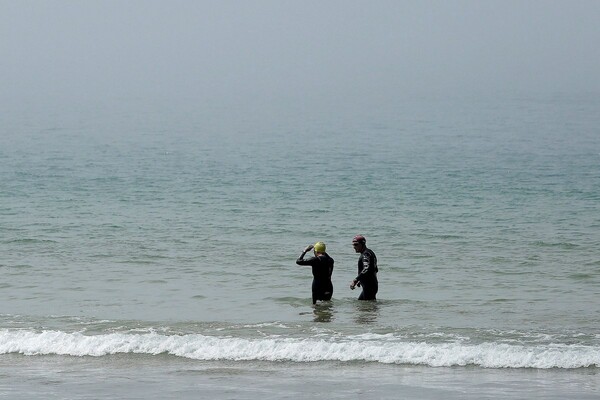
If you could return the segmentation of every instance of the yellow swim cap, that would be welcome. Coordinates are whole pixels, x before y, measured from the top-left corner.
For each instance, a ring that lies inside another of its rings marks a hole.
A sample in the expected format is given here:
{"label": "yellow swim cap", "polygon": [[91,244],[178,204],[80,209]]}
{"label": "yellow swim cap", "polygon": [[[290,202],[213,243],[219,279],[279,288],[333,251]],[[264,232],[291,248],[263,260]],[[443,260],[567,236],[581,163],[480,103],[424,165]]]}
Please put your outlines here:
{"label": "yellow swim cap", "polygon": [[323,253],[326,251],[326,245],[322,242],[318,242],[314,244],[314,249],[316,252]]}

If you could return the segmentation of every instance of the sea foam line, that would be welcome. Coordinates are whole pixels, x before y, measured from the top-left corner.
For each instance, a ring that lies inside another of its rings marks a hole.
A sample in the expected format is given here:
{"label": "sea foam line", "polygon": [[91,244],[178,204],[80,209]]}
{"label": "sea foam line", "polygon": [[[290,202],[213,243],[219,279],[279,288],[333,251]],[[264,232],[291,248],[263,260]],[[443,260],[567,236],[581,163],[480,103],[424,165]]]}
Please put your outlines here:
{"label": "sea foam line", "polygon": [[525,346],[501,343],[488,343],[478,344],[410,342],[383,340],[360,340],[313,338],[265,338],[255,339],[207,336],[199,334],[177,335],[165,335],[157,333],[134,334],[130,333],[114,333],[98,335],[88,335],[58,331],[0,330],[0,354],[18,353],[30,356],[41,355],[92,356],[97,357],[114,354],[147,354],[151,355],[166,354],[198,360],[230,360],[237,361],[252,360],[306,362],[329,361],[358,361],[443,367],[473,365],[488,368],[580,368],[600,366],[600,348],[596,347],[570,344]]}

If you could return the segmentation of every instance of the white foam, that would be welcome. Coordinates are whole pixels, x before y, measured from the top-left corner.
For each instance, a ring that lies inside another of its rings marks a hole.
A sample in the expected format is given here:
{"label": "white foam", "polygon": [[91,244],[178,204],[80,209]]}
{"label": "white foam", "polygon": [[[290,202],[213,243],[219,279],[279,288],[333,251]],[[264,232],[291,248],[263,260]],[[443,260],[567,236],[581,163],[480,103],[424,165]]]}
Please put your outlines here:
{"label": "white foam", "polygon": [[458,342],[452,343],[434,343],[391,340],[387,337],[362,339],[355,337],[352,341],[347,338],[290,338],[272,337],[255,339],[209,336],[199,334],[181,335],[165,335],[154,332],[141,334],[133,333],[116,333],[97,335],[51,331],[36,332],[29,330],[0,330],[0,354],[19,353],[26,355],[36,355],[101,356],[126,353],[155,355],[164,353],[176,356],[200,360],[253,360],[307,362],[328,361],[360,361],[399,364],[423,365],[441,367],[474,365],[489,368],[578,368],[600,366],[600,347],[567,344],[527,346],[501,343],[466,344]]}

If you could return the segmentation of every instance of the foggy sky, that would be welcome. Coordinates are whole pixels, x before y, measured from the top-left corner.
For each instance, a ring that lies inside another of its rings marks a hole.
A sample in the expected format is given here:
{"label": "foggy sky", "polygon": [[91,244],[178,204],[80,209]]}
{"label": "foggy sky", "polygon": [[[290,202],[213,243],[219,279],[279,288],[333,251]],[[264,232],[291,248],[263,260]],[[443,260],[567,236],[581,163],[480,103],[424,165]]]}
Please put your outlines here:
{"label": "foggy sky", "polygon": [[600,1],[505,0],[499,1],[251,1],[42,1],[0,0],[0,98],[3,102],[31,98],[109,98],[113,96],[157,96],[174,99],[185,95],[219,99],[236,98],[257,99],[396,96],[420,93],[563,91],[572,92],[600,92]]}

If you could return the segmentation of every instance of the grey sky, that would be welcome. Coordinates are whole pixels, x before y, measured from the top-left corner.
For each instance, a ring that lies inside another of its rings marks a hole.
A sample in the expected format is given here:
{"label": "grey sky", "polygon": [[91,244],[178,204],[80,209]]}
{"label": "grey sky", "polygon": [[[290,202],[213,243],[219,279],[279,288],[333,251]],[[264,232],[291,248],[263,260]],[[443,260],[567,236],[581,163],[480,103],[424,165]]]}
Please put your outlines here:
{"label": "grey sky", "polygon": [[0,0],[0,83],[2,100],[47,96],[83,98],[137,95],[173,97],[186,96],[260,98],[339,96],[386,96],[416,93],[559,91],[600,91],[600,0],[482,1],[250,1],[44,1]]}

